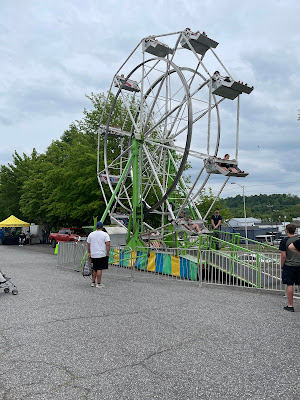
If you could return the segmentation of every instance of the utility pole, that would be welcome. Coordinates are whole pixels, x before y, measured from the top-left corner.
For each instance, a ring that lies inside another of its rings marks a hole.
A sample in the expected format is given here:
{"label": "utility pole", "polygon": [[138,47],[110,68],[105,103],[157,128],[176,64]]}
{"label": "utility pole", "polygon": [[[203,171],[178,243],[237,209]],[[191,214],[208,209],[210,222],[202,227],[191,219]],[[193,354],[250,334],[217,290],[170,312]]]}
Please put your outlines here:
{"label": "utility pole", "polygon": [[[277,212],[278,213],[281,211],[279,210],[274,210],[272,211],[277,213],[276,214],[277,214],[276,216],[275,227],[276,228],[275,237],[276,237],[278,230],[277,221],[278,223],[277,219],[280,218],[279,213],[278,215]],[[273,238],[272,239],[273,241]]]}
{"label": "utility pole", "polygon": [[243,192],[243,197],[244,213],[244,218],[245,232],[246,244],[248,247],[248,240],[247,223],[246,213],[245,196],[245,186],[239,184],[234,182],[230,183],[233,184],[235,184],[241,187]]}
{"label": "utility pole", "polygon": [[271,224],[272,240],[273,242],[273,216],[274,212],[273,208],[274,206],[270,204],[266,206],[271,209],[270,220]]}

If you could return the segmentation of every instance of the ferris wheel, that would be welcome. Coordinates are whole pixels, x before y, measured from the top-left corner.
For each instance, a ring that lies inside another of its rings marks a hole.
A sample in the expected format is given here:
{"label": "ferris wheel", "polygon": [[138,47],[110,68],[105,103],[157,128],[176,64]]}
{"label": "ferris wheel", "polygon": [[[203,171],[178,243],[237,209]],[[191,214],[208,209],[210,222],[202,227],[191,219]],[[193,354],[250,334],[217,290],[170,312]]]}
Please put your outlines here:
{"label": "ferris wheel", "polygon": [[[185,208],[189,208],[191,217],[198,221],[202,221],[207,217],[201,215],[197,206],[197,198],[206,185],[211,176],[216,174],[225,176],[218,194],[219,196],[230,176],[247,176],[237,167],[239,128],[239,98],[242,93],[250,94],[253,88],[242,82],[234,80],[214,50],[219,44],[204,33],[194,32],[187,28],[183,31],[144,38],[140,42],[115,74],[107,96],[106,105],[110,104],[109,112],[103,112],[101,125],[98,130],[98,154],[97,177],[107,205],[102,221],[108,215],[118,223],[122,224],[116,215],[130,216],[128,229],[133,235],[133,243],[139,246],[144,231],[158,232],[163,235],[172,231],[179,215]],[[221,133],[220,105],[223,101],[237,99],[234,152],[236,157],[231,161],[219,156]],[[155,216],[155,225],[151,221],[150,215]],[[195,170],[192,160],[197,160],[197,166]],[[204,61],[209,53],[210,57],[207,64]]]}

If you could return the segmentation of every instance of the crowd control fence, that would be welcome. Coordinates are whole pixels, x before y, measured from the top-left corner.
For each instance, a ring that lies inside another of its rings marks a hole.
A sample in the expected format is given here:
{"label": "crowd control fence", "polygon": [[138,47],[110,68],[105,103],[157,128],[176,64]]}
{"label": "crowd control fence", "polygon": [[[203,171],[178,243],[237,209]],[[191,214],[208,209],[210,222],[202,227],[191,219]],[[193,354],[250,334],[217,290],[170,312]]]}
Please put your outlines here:
{"label": "crowd control fence", "polygon": [[[142,247],[132,249],[124,246],[120,247],[113,247],[110,252],[109,263],[109,270],[104,273],[115,275],[121,278],[128,278],[133,279],[151,277],[174,279],[194,283],[201,285],[222,285],[253,288],[277,291],[284,291],[281,279],[280,252],[268,252],[260,253],[237,247],[233,250],[224,249],[218,250],[200,250],[196,248],[173,248],[153,249]],[[58,247],[57,266],[81,271],[86,254],[86,243],[61,243]]]}
{"label": "crowd control fence", "polygon": [[185,281],[196,282],[200,285],[205,284],[212,284],[245,287],[280,291],[284,290],[281,279],[280,253],[252,253],[244,249],[232,251],[220,250],[202,250],[190,248],[185,250],[181,248],[167,248],[155,251],[145,248],[136,248],[134,251],[125,247],[112,249],[109,262],[113,266],[120,268],[129,268],[132,272],[132,280],[139,276],[148,276],[155,275],[161,278],[170,278]]}

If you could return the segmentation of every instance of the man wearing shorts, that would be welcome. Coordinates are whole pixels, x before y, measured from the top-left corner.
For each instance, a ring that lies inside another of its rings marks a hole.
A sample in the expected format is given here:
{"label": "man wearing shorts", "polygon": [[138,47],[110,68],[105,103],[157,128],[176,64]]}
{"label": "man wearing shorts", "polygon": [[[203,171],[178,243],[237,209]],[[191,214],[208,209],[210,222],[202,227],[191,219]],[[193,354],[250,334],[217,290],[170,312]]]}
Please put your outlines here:
{"label": "man wearing shorts", "polygon": [[[219,212],[219,209],[215,209],[215,211],[211,218],[211,222],[213,230],[221,230],[222,217]],[[218,232],[214,232],[214,237],[219,238],[219,236]],[[219,248],[219,244],[217,240],[216,245],[216,250],[220,249]]]}
{"label": "man wearing shorts", "polygon": [[281,250],[281,256],[282,278],[282,282],[287,285],[287,293],[288,305],[283,308],[287,311],[294,312],[293,301],[293,285],[295,284],[300,286],[300,253],[298,254],[289,247],[299,240],[299,238],[295,236],[296,225],[292,224],[288,224],[286,227],[286,233],[288,237],[281,240],[279,247],[279,250]]}
{"label": "man wearing shorts", "polygon": [[[100,288],[105,286],[101,282],[102,274],[102,270],[108,269],[108,262],[110,247],[110,238],[107,233],[102,231],[103,227],[103,223],[99,221],[96,226],[97,230],[89,234],[87,239],[88,253],[88,257],[92,259],[93,266],[92,273],[92,282],[91,286]],[[96,277],[97,279],[97,285],[96,282]]]}

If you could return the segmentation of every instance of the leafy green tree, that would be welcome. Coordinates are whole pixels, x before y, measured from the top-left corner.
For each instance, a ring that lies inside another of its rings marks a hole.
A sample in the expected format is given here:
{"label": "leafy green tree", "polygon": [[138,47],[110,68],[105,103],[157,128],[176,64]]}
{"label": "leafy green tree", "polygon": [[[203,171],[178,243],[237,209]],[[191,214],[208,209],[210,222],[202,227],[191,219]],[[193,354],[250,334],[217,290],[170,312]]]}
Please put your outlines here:
{"label": "leafy green tree", "polygon": [[[215,197],[213,194],[211,187],[207,189],[209,190],[204,189],[199,196],[197,203],[197,206],[202,216],[204,217],[207,212],[214,201]],[[218,199],[215,203],[208,218],[208,222],[210,223],[210,218],[214,211],[214,209],[218,208],[223,218],[223,220],[227,220],[231,218],[231,214],[229,209],[225,206],[222,204],[220,199]]]}
{"label": "leafy green tree", "polygon": [[[100,120],[105,125],[114,98],[111,94],[107,102],[104,94],[93,94],[88,97],[94,107],[89,111],[85,109],[83,120],[73,122],[59,140],[52,142],[45,154],[40,156],[37,163],[33,167],[28,175],[28,179],[24,183],[24,190],[20,200],[21,210],[28,219],[43,223],[47,222],[53,226],[59,227],[63,225],[78,225],[91,224],[93,215],[101,216],[105,208],[105,203],[97,180],[96,169],[97,164],[98,130]],[[114,113],[111,118],[110,125],[124,126],[122,118],[125,114],[123,102],[118,98]],[[113,159],[119,145],[118,140],[109,140],[108,159]],[[104,169],[103,160],[103,139],[100,135],[99,149],[100,153],[100,169]],[[108,199],[111,194],[108,186],[105,190]],[[126,129],[131,130],[129,121],[125,122]]]}
{"label": "leafy green tree", "polygon": [[13,158],[13,162],[8,164],[7,166],[1,166],[0,173],[0,202],[1,206],[0,211],[0,218],[3,219],[13,214],[17,217],[23,219],[25,216],[20,209],[20,200],[24,189],[23,188],[24,184],[28,179],[31,170],[38,159],[38,154],[34,148],[30,157],[25,154],[21,156],[15,151]]}
{"label": "leafy green tree", "polygon": [[[286,220],[290,220],[300,215],[299,210],[296,205],[300,203],[300,198],[297,196],[289,194],[274,194],[270,195],[260,194],[261,195],[245,196],[246,206],[246,210],[247,216],[261,219],[266,221],[280,216],[282,217],[286,216]],[[243,197],[239,194],[238,196],[222,199],[221,204],[229,208],[232,214],[236,217],[243,217]]]}

